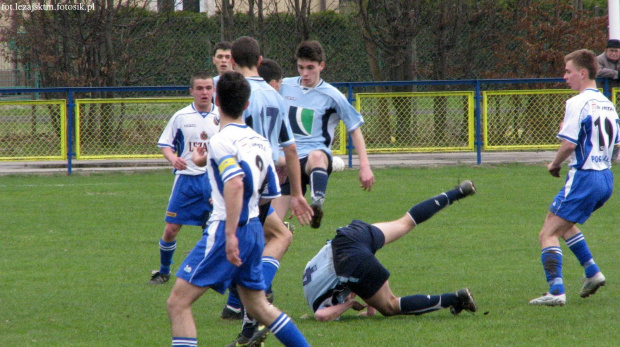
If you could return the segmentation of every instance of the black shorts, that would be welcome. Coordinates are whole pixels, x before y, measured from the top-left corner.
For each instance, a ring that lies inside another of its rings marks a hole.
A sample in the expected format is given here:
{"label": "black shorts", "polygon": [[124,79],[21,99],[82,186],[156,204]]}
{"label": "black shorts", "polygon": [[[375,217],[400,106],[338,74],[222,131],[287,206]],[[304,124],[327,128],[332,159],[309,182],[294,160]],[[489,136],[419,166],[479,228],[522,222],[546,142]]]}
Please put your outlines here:
{"label": "black shorts", "polygon": [[[306,173],[306,167],[308,156],[300,159],[301,175],[301,181],[302,195],[306,196],[305,195],[307,187],[310,183],[310,177]],[[291,195],[290,183],[288,177],[284,182],[281,182],[281,195]],[[328,157],[328,165],[327,172],[329,176],[332,171],[332,157],[326,152],[322,150]]]}
{"label": "black shorts", "polygon": [[380,262],[374,255],[385,243],[385,236],[379,228],[358,220],[354,220],[348,225],[337,230],[337,235],[332,241],[332,245],[333,259],[335,271],[341,282],[346,285],[355,293],[363,299],[367,299],[373,296],[389,278],[390,273]]}

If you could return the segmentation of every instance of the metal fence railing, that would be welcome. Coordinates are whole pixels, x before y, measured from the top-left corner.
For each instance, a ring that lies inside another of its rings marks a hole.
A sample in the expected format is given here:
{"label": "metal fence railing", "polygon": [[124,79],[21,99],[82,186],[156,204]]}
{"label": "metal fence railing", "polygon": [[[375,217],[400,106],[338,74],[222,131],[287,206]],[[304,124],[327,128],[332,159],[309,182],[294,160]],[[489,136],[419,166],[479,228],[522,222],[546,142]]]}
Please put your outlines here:
{"label": "metal fence railing", "polygon": [[[576,93],[565,88],[562,79],[523,79],[519,80],[478,80],[333,83],[364,116],[365,123],[362,128],[368,153],[406,152],[476,151],[479,165],[482,161],[482,151],[556,149],[560,143],[555,136],[563,118],[565,101]],[[73,159],[132,159],[161,157],[157,141],[168,120],[175,112],[191,102],[186,86],[158,87],[76,88],[0,89],[0,161],[67,159],[69,174]],[[334,154],[353,154],[351,142],[338,126],[333,149]],[[373,93],[377,88],[405,88],[419,90],[415,92]],[[619,89],[604,88],[604,91],[617,106]]]}

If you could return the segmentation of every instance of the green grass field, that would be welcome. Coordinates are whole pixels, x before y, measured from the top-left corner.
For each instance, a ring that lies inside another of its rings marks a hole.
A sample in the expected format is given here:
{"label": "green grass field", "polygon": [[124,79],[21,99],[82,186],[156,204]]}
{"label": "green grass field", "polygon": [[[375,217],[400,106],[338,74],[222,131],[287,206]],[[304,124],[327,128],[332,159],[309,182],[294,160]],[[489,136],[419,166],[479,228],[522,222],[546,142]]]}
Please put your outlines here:
{"label": "green grass field", "polygon": [[[318,230],[299,226],[274,282],[275,304],[289,314],[313,346],[586,346],[617,346],[620,332],[616,327],[620,303],[618,255],[618,213],[620,201],[617,194],[581,228],[597,261],[607,278],[607,285],[594,296],[584,300],[578,296],[583,270],[564,243],[564,278],[567,290],[566,307],[530,307],[528,301],[548,290],[540,261],[540,249],[537,236],[550,202],[564,181],[550,176],[544,166],[514,165],[501,166],[375,169],[376,183],[370,193],[358,189],[357,171],[349,170],[331,175],[323,226]],[[53,176],[0,176],[0,346],[170,346],[170,328],[165,305],[173,283],[153,287],[146,283],[159,261],[158,241],[164,229],[163,217],[173,178],[169,170],[156,172]],[[355,219],[376,222],[398,218],[416,203],[455,186],[460,179],[474,179],[479,193],[447,208],[397,242],[383,248],[377,256],[391,272],[390,284],[396,295],[444,293],[469,286],[478,302],[479,312],[474,315],[465,312],[454,318],[447,309],[420,316],[381,317],[357,317],[355,311],[347,312],[338,322],[316,323],[302,296],[301,277],[305,264],[334,233],[335,229]],[[241,323],[220,320],[219,315],[226,298],[210,290],[193,306],[200,346],[224,346],[236,337]],[[197,227],[185,227],[180,233],[173,272],[201,235]],[[280,345],[272,335],[266,345]]]}

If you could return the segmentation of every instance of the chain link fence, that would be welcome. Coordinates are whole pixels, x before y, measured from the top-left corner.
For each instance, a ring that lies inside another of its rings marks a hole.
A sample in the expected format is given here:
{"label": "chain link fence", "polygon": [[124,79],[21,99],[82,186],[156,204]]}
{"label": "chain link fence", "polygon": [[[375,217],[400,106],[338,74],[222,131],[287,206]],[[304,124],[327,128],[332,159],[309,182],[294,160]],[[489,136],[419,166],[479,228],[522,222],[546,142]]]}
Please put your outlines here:
{"label": "chain link fence", "polygon": [[126,99],[79,99],[75,101],[76,107],[76,159],[136,158],[161,158],[161,150],[157,147],[157,142],[164,128],[173,114],[193,101],[191,98],[178,98],[174,99],[160,98],[130,98]]}
{"label": "chain link fence", "polygon": [[67,154],[66,147],[67,140],[66,133],[66,100],[30,100],[28,101],[0,101],[0,159],[25,160],[48,159],[65,159]]}
{"label": "chain link fence", "polygon": [[558,145],[557,135],[561,123],[564,117],[566,101],[577,93],[573,91],[551,90],[543,91],[491,91],[483,93],[484,107],[483,119],[484,127],[484,149],[555,149]]}
{"label": "chain link fence", "polygon": [[474,142],[474,92],[445,92],[441,93],[424,92],[420,93],[356,93],[357,107],[365,120],[363,131],[369,153],[384,152],[417,152],[440,151],[473,150]]}

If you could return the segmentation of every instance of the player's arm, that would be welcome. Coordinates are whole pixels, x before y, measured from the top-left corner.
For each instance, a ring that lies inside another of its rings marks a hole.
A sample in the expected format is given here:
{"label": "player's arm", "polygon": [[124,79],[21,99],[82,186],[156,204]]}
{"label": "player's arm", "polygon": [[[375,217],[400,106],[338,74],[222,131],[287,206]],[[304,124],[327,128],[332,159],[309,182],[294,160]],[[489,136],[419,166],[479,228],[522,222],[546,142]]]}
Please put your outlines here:
{"label": "player's arm", "polygon": [[346,311],[351,308],[358,311],[363,310],[366,306],[360,303],[350,296],[344,303],[339,304],[318,309],[314,314],[315,320],[323,322],[332,321],[339,318]]}
{"label": "player's arm", "polygon": [[301,186],[301,171],[300,164],[296,148],[296,144],[293,143],[283,147],[283,149],[285,156],[285,162],[288,178],[290,183],[291,191],[290,214],[292,218],[294,214],[302,225],[309,225],[313,215],[313,211],[303,196]]}
{"label": "player's arm", "polygon": [[226,237],[226,252],[227,260],[236,266],[241,266],[242,262],[239,256],[238,240],[236,234],[243,202],[243,182],[242,175],[238,175],[233,177],[225,182],[223,195],[225,203],[226,215],[225,233]]}
{"label": "player's arm", "polygon": [[184,170],[187,168],[187,164],[185,160],[181,157],[177,156],[174,151],[173,148],[169,147],[161,147],[161,151],[164,156],[170,163],[173,167],[174,169],[179,170]]}
{"label": "player's arm", "polygon": [[360,128],[358,127],[350,133],[355,149],[358,155],[360,168],[359,171],[359,179],[361,183],[361,187],[365,190],[370,190],[375,181],[373,172],[372,172],[368,158],[366,150],[365,142]]}
{"label": "player's arm", "polygon": [[560,147],[556,153],[554,160],[548,165],[548,170],[551,175],[555,177],[560,177],[560,172],[562,163],[572,154],[576,147],[575,144],[567,140],[562,140]]}

